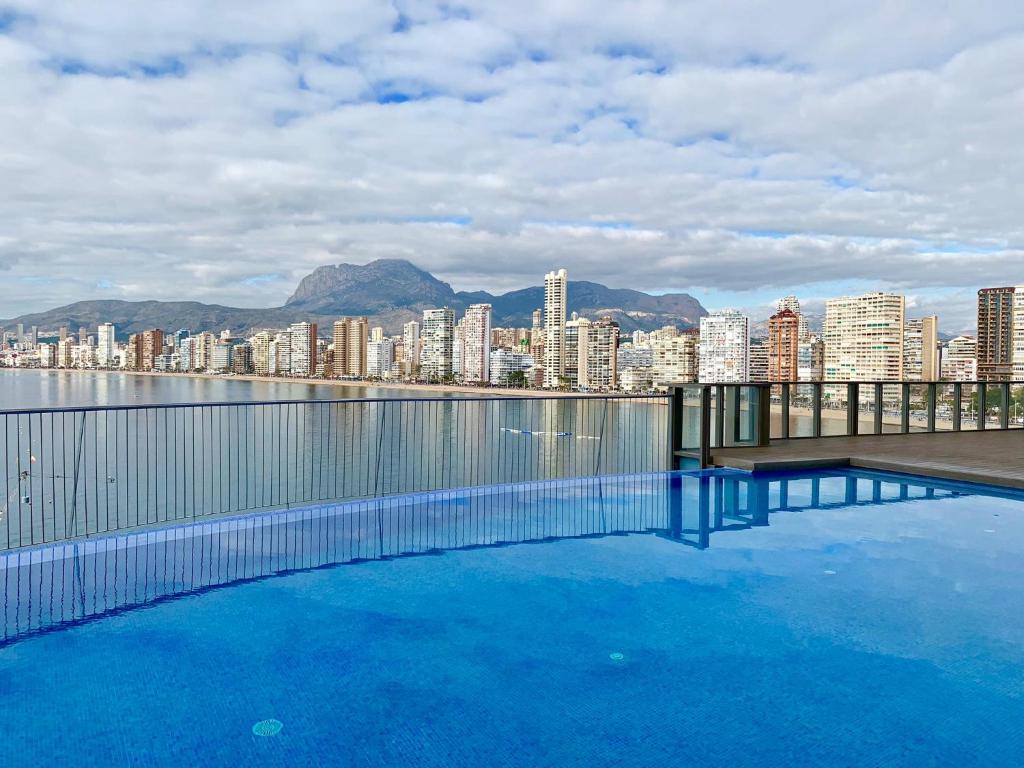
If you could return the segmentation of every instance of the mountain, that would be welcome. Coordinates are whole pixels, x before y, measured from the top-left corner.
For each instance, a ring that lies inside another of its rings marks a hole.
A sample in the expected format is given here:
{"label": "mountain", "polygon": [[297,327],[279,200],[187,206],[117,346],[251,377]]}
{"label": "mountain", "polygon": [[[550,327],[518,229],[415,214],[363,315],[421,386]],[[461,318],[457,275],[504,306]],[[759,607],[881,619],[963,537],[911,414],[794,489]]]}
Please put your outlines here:
{"label": "mountain", "polygon": [[[533,310],[543,307],[543,287],[531,287],[496,296],[484,291],[455,292],[450,285],[403,259],[381,259],[366,265],[343,264],[319,267],[300,281],[294,293],[281,308],[240,308],[195,302],[129,301],[111,300],[83,301],[50,310],[0,321],[0,327],[9,328],[19,323],[52,332],[65,325],[73,331],[83,325],[93,331],[100,322],[114,322],[120,337],[150,328],[200,330],[245,332],[259,327],[279,327],[302,320],[318,321],[324,329],[341,315],[367,315],[371,325],[382,325],[388,333],[399,333],[403,323],[420,318],[424,309],[448,306],[460,313],[471,303],[492,303],[494,326],[531,326]],[[655,329],[667,324],[693,327],[706,312],[698,300],[685,293],[654,295],[628,289],[614,289],[594,282],[570,281],[567,288],[568,310],[590,318],[609,316],[618,322],[624,332]]]}

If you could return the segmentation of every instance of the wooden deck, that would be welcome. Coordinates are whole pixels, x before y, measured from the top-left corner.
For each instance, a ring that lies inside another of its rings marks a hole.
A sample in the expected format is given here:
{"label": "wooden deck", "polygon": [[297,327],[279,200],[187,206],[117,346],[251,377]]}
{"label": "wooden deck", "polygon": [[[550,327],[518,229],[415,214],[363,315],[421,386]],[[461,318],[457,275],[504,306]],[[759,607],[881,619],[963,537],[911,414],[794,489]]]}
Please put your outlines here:
{"label": "wooden deck", "polygon": [[1003,431],[987,430],[982,432],[936,433],[915,433],[903,435],[809,438],[771,441],[770,447],[712,449],[711,460],[714,465],[754,471],[786,470],[819,467],[852,466],[1024,489],[1024,428]]}

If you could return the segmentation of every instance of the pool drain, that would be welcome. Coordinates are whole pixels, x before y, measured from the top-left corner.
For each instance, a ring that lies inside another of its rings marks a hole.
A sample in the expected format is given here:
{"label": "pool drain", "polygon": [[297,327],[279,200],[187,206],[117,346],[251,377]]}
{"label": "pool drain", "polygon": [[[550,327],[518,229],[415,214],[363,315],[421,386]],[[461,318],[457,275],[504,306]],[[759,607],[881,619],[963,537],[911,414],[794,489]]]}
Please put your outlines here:
{"label": "pool drain", "polygon": [[252,727],[252,731],[254,735],[261,736],[275,736],[279,734],[283,727],[283,723],[275,719],[267,719],[256,722]]}
{"label": "pool drain", "polygon": [[612,661],[619,662],[623,661],[625,658],[624,654],[620,652],[613,652],[609,654],[609,657]]}

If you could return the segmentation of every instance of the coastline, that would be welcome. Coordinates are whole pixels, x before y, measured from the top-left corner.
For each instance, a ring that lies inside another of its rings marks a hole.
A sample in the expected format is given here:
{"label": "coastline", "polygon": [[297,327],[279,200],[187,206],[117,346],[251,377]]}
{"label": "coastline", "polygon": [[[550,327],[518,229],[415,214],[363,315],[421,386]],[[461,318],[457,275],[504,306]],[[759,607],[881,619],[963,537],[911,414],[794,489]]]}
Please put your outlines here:
{"label": "coastline", "polygon": [[374,382],[330,379],[275,376],[260,376],[253,374],[228,375],[198,372],[172,372],[66,368],[7,368],[3,370],[84,375],[105,375],[110,374],[165,378],[183,378],[222,381],[243,381],[274,384],[296,384],[320,386],[332,386],[368,390],[376,389],[405,391],[439,395],[451,394],[472,395],[479,397],[517,398],[522,397],[544,398],[617,397],[622,393],[577,392],[536,389],[518,389],[490,387],[475,387],[466,385],[393,382]]}

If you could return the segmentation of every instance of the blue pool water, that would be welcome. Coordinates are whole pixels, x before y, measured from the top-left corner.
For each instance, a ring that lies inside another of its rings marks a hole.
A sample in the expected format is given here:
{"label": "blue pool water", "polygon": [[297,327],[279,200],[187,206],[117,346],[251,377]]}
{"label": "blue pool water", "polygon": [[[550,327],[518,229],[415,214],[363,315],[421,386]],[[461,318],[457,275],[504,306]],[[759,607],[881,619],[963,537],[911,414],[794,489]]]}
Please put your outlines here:
{"label": "blue pool water", "polygon": [[852,471],[750,476],[742,473],[660,474],[506,486],[245,517],[0,555],[0,713],[3,765],[676,766],[1018,765],[1024,752],[1024,496],[991,489]]}

